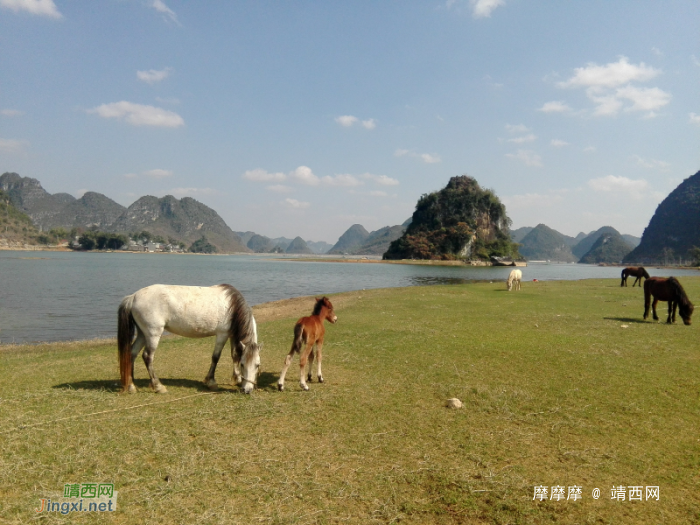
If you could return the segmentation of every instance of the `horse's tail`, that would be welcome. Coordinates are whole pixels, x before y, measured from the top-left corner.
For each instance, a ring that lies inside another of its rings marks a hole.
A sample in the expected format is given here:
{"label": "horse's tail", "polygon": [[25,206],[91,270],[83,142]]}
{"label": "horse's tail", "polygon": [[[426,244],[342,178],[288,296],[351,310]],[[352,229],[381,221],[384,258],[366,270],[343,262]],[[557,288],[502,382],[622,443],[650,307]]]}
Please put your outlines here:
{"label": "horse's tail", "polygon": [[132,360],[132,345],[134,333],[136,326],[133,316],[131,312],[134,296],[130,295],[123,299],[118,309],[118,332],[117,336],[118,344],[118,356],[121,380],[123,391],[127,392],[132,380],[133,365]]}
{"label": "horse's tail", "polygon": [[293,352],[300,353],[303,343],[303,336],[304,326],[302,322],[297,322],[294,328],[294,337],[290,353]]}
{"label": "horse's tail", "polygon": [[621,287],[624,286],[626,278],[627,270],[625,267],[621,272]]}

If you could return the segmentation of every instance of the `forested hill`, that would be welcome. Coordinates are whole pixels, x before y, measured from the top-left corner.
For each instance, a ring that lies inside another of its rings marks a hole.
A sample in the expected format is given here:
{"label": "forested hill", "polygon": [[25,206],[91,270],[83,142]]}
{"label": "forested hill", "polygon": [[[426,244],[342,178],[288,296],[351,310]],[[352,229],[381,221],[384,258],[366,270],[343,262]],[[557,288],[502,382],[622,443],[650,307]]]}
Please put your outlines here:
{"label": "forested hill", "polygon": [[700,170],[686,179],[660,203],[643,234],[640,244],[624,258],[624,262],[647,264],[659,263],[680,258],[687,258],[694,247],[700,247]]}

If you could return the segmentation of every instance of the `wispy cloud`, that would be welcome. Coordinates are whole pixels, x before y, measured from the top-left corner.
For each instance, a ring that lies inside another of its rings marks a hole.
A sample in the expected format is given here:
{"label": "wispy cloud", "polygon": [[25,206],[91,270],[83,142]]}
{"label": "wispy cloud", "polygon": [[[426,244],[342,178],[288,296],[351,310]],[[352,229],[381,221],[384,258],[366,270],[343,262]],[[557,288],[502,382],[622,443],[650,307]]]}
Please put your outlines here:
{"label": "wispy cloud", "polygon": [[355,187],[363,185],[364,183],[351,174],[340,174],[332,177],[330,176],[325,176],[321,178],[321,183],[327,186],[348,187]]}
{"label": "wispy cloud", "polygon": [[366,129],[371,130],[375,129],[377,125],[377,121],[372,118],[360,121],[359,118],[352,115],[342,115],[334,119],[335,122],[344,127],[350,127],[354,126],[358,122]]}
{"label": "wispy cloud", "polygon": [[286,198],[284,202],[290,207],[294,209],[305,209],[310,207],[310,203],[309,202],[305,202],[290,198]]}
{"label": "wispy cloud", "polygon": [[564,147],[569,145],[569,143],[563,140],[557,139],[553,139],[549,142],[551,146],[559,148]]}
{"label": "wispy cloud", "polygon": [[7,139],[0,138],[0,152],[13,154],[16,153],[22,153],[29,144],[28,142],[23,140]]}
{"label": "wispy cloud", "polygon": [[361,176],[362,178],[370,180],[381,186],[394,186],[400,184],[398,180],[384,175],[375,175],[370,173],[366,173]]}
{"label": "wispy cloud", "polygon": [[184,125],[184,121],[181,116],[174,112],[153,106],[137,104],[125,101],[112,103],[106,104],[87,110],[88,113],[95,114],[103,118],[113,118],[124,121],[135,126],[147,126],[176,128]]}
{"label": "wispy cloud", "polygon": [[668,171],[672,165],[666,161],[662,161],[651,159],[645,159],[637,155],[632,157],[635,161],[638,166],[648,169],[652,169],[662,171]]}
{"label": "wispy cloud", "polygon": [[507,142],[518,144],[526,143],[535,141],[537,137],[533,134],[529,134],[524,136],[512,138],[507,140]]}
{"label": "wispy cloud", "polygon": [[528,166],[533,167],[543,167],[541,156],[530,150],[519,150],[513,154],[506,154],[505,156],[512,159],[516,160]]}
{"label": "wispy cloud", "polygon": [[286,180],[286,174],[279,172],[270,173],[263,169],[259,168],[247,171],[243,174],[243,178],[253,181],[260,182],[273,182],[271,181],[280,182]]}
{"label": "wispy cloud", "polygon": [[6,9],[16,12],[25,12],[33,15],[44,16],[51,18],[60,19],[64,17],[58,10],[53,0],[0,0],[0,7]]}
{"label": "wispy cloud", "polygon": [[162,15],[165,20],[172,22],[178,25],[181,25],[174,11],[173,11],[167,6],[163,0],[151,0],[150,6]]}
{"label": "wispy cloud", "polygon": [[656,111],[670,103],[672,95],[658,88],[643,88],[637,87],[632,83],[648,82],[661,74],[660,70],[642,63],[636,65],[629,62],[627,58],[623,56],[618,61],[601,66],[593,63],[581,68],[575,68],[574,75],[565,81],[556,84],[561,88],[584,88],[589,99],[596,105],[593,114],[597,116],[612,116],[617,114],[622,110],[630,112],[647,112],[646,116],[650,118],[656,116]]}
{"label": "wispy cloud", "polygon": [[7,117],[16,117],[24,115],[24,112],[19,110],[11,109],[4,109],[0,111],[0,115]]}
{"label": "wispy cloud", "polygon": [[398,149],[394,151],[394,156],[399,157],[405,157],[417,158],[428,164],[439,163],[441,162],[441,157],[438,155],[426,153],[419,154],[411,150],[403,149]]}
{"label": "wispy cloud", "polygon": [[279,193],[288,193],[293,191],[293,188],[289,186],[280,184],[276,184],[278,185],[270,185],[266,187],[267,190]]}
{"label": "wispy cloud", "polygon": [[152,69],[147,71],[137,71],[137,78],[142,81],[152,85],[163,80],[169,76],[172,70],[169,66],[161,70],[156,70]]}
{"label": "wispy cloud", "polygon": [[290,173],[289,177],[293,180],[302,184],[311,186],[315,186],[320,184],[320,179],[313,172],[308,166],[300,166]]}
{"label": "wispy cloud", "polygon": [[470,4],[472,8],[472,16],[475,18],[483,18],[490,17],[492,12],[497,8],[506,4],[504,0],[470,0]]}
{"label": "wispy cloud", "polygon": [[629,194],[638,199],[649,187],[648,181],[641,179],[636,180],[621,176],[608,175],[608,176],[588,180],[588,186],[595,191],[609,193],[624,193]]}
{"label": "wispy cloud", "polygon": [[700,115],[698,115],[694,113],[689,113],[689,121],[694,124],[700,125]]}
{"label": "wispy cloud", "polygon": [[566,103],[559,101],[551,101],[546,103],[540,108],[537,110],[546,113],[567,113],[571,111],[571,109]]}

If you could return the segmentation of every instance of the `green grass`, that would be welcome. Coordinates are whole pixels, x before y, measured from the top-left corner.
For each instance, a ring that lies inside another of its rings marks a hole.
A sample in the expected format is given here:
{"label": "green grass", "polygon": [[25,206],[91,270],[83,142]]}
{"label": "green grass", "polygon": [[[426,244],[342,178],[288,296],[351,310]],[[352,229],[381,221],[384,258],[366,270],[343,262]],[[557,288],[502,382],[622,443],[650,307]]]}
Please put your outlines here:
{"label": "green grass", "polygon": [[[155,367],[169,394],[157,395],[148,390],[144,363],[137,362],[137,395],[118,395],[116,347],[113,340],[0,349],[0,521],[20,524],[36,518],[58,523],[114,522],[119,523],[533,523],[700,523],[700,351],[696,325],[642,322],[643,296],[640,289],[620,288],[617,280],[525,283],[522,291],[506,293],[504,283],[374,290],[332,296],[339,322],[327,327],[323,384],[311,383],[309,392],[299,391],[297,358],[288,372],[285,392],[276,392],[276,380],[291,342],[294,320],[310,312],[313,302],[289,318],[259,324],[263,369],[258,391],[245,397],[230,386],[231,362],[226,354],[219,363],[218,378],[222,392],[208,395],[201,384],[209,365],[213,341],[166,338],[156,354]],[[59,496],[65,483],[113,482],[120,495],[115,514],[36,514],[40,498]],[[582,501],[533,501],[534,485],[583,486]],[[660,501],[611,501],[610,488],[621,485],[660,486]],[[700,297],[700,278],[681,279],[691,299]],[[444,408],[446,398],[462,399],[462,410]],[[590,496],[596,486],[602,493],[597,501]]]}

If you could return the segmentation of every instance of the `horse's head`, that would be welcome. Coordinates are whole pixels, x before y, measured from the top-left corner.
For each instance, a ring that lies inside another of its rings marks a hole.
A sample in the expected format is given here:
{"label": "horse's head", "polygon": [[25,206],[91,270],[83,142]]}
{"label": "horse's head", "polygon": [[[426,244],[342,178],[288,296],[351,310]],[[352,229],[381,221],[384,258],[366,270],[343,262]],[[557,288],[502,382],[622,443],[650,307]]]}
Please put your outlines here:
{"label": "horse's head", "polygon": [[687,304],[679,303],[679,313],[685,325],[691,325],[691,319],[694,309],[694,305],[689,302]]}
{"label": "horse's head", "polygon": [[332,304],[328,298],[324,296],[324,297],[315,299],[317,300],[314,310],[314,315],[320,315],[325,309],[325,319],[333,324],[337,321],[337,317],[334,312],[334,309]]}
{"label": "horse's head", "polygon": [[252,342],[247,344],[239,343],[241,353],[240,368],[242,382],[241,386],[243,393],[250,394],[257,384],[257,380],[260,372],[260,351],[262,347],[262,343],[256,343]]}

